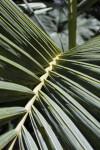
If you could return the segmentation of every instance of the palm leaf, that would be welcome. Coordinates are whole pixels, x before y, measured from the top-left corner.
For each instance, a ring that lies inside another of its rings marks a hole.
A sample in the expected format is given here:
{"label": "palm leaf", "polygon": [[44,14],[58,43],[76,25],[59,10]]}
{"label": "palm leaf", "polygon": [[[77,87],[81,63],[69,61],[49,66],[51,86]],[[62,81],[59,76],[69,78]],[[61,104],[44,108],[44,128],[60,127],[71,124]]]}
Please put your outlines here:
{"label": "palm leaf", "polygon": [[[35,150],[39,150],[38,149],[35,143],[30,134],[24,126],[23,127],[22,134],[20,138],[19,136],[19,141],[21,145],[20,145],[22,149],[24,148],[24,144],[25,142],[25,145],[27,148],[28,149],[32,150],[34,146],[34,148]],[[21,140],[23,136],[23,140],[24,142],[22,142]]]}
{"label": "palm leaf", "polygon": [[[25,12],[29,13],[30,11],[30,13],[39,14],[44,13],[52,9],[52,7],[47,7],[45,3],[40,2],[34,3],[29,3],[26,1],[23,2],[26,4],[19,4],[18,6]],[[33,13],[33,11],[34,11],[34,12]]]}
{"label": "palm leaf", "polygon": [[1,149],[9,142],[14,138],[17,134],[16,130],[12,130],[6,133],[1,136],[0,137],[0,149]]}
{"label": "palm leaf", "polygon": [[[63,52],[66,52],[64,51],[68,50],[68,11],[66,5],[67,4],[56,4],[48,3],[47,6],[50,6],[51,4],[52,9],[48,13],[42,14],[36,14],[38,15],[31,14],[30,16],[30,12],[28,15],[32,21],[36,23],[42,30],[43,31],[58,45]],[[78,15],[77,20],[77,45],[79,45],[83,43],[87,40],[91,39],[98,31],[100,27],[100,23],[97,19],[92,16],[89,16],[89,18],[86,18],[86,14],[82,14],[84,15]],[[93,0],[91,4],[89,0],[83,0],[83,1],[79,3],[79,7],[78,8],[80,9],[78,13],[79,13],[91,5],[95,2],[97,1]],[[33,3],[34,5],[36,4],[34,3]],[[31,2],[30,5],[31,7]]]}
{"label": "palm leaf", "polygon": [[92,1],[88,0],[82,0],[78,5],[78,12],[81,13],[82,13],[87,10],[94,4],[99,0],[90,0]]}
{"label": "palm leaf", "polygon": [[[8,0],[1,0],[1,27],[0,67],[0,102],[1,106],[0,111],[0,134],[1,132],[0,141],[0,149],[6,148],[10,150],[17,147],[21,150],[39,149],[43,150],[74,149],[86,149],[90,150],[94,149],[97,150],[100,146],[100,84],[100,36],[97,37],[80,46],[74,48],[64,53],[54,44],[52,40],[48,37],[26,16],[22,12],[12,1]],[[9,127],[9,121],[12,126],[12,128]]]}

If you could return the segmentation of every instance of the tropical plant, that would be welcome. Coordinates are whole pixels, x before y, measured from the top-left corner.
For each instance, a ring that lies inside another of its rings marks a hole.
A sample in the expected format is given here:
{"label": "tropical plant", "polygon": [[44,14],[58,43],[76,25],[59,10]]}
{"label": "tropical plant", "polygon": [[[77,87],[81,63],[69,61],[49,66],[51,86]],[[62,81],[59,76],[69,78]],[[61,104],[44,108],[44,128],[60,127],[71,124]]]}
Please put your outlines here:
{"label": "tropical plant", "polygon": [[91,150],[93,149],[98,150],[100,146],[100,36],[97,37],[87,42],[64,53],[58,48],[50,38],[46,35],[25,15],[22,12],[11,0],[1,0],[1,14],[0,27],[1,31],[0,52],[0,127],[0,149],[13,150],[11,149],[30,150],[64,150],[68,149],[71,150],[75,149],[80,150]]}
{"label": "tropical plant", "polygon": [[[64,52],[69,49],[69,35],[68,32],[69,32],[68,28],[68,24],[69,20],[71,20],[69,16],[68,18],[68,2],[67,5],[63,2],[62,4],[56,3],[43,3],[32,2],[34,3],[21,4],[19,5],[24,12],[24,13],[27,12],[27,14],[34,23],[44,32],[55,42],[60,49]],[[75,23],[71,21],[69,25],[70,29],[72,33],[70,35],[70,41],[74,41],[74,46],[76,41],[76,45],[78,45],[82,44],[87,40],[91,39],[98,31],[100,28],[100,21],[92,16],[86,17],[86,13],[82,13],[87,9],[89,9],[89,8],[92,4],[96,2],[97,1],[92,0],[91,3],[87,0],[82,0],[78,5],[77,7],[78,11],[77,20],[77,30],[75,30],[75,25]],[[76,40],[72,40],[73,35],[75,35],[74,31],[75,33],[76,31]],[[30,10],[28,14],[28,10],[27,4],[29,6],[31,11]],[[35,13],[29,13],[33,11]],[[43,13],[44,11],[48,13]],[[70,43],[71,46],[73,44],[71,43]],[[67,3],[68,0],[66,0]],[[75,18],[74,15],[73,17]],[[70,26],[73,25],[74,25],[74,26]],[[73,2],[75,2],[76,0]],[[73,27],[73,31],[72,29]]]}
{"label": "tropical plant", "polygon": [[34,14],[38,14],[45,13],[47,11],[51,10],[53,8],[51,7],[47,7],[47,5],[46,4],[41,2],[27,3],[27,1],[25,0],[24,4],[18,4],[18,5],[24,12],[29,13],[33,13],[34,16]]}

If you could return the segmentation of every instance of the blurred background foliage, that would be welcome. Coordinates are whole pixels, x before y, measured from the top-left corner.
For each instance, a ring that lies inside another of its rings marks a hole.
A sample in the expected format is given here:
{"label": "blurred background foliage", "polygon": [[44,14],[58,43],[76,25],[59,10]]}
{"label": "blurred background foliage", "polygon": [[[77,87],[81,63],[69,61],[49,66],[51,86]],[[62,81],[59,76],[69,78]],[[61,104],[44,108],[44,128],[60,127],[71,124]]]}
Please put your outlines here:
{"label": "blurred background foliage", "polygon": [[[35,24],[36,24],[58,45],[63,52],[67,50],[68,50],[69,45],[68,44],[68,9],[65,0],[44,0],[40,1],[36,0],[13,0],[22,10],[25,13],[29,16],[31,20],[33,20]],[[79,45],[92,38],[99,34],[100,34],[100,1],[98,0],[91,0],[93,1],[87,0],[89,1],[83,0],[78,0],[77,3],[77,38],[76,42],[78,46]]]}

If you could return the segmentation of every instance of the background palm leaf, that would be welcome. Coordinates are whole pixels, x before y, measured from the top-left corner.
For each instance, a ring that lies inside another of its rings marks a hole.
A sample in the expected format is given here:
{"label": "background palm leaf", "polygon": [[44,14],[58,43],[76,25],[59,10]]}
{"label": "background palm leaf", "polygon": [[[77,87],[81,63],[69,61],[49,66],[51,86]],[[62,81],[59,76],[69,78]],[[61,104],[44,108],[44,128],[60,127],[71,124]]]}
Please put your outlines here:
{"label": "background palm leaf", "polygon": [[90,150],[93,149],[97,150],[100,146],[100,84],[100,36],[78,47],[72,49],[65,53],[62,53],[60,49],[55,45],[51,39],[44,34],[36,25],[19,10],[12,1],[8,0],[1,0],[1,36],[0,59],[0,120],[1,124],[0,133],[1,133],[0,140],[0,149],[17,149],[24,150],[39,149],[44,150],[48,149],[52,150],[57,149],[86,149]]}
{"label": "background palm leaf", "polygon": [[[42,3],[42,5],[39,4],[34,2],[35,3],[28,3],[28,4],[34,12],[34,13],[30,14],[30,13],[27,14],[33,22],[35,22],[37,26],[41,28],[41,30],[45,32],[60,48],[64,53],[67,49],[68,51],[68,43],[69,45],[68,38],[68,20],[69,22],[68,13],[68,4],[64,3],[61,0],[62,4],[58,3]],[[83,13],[82,15],[78,15],[81,13],[94,3],[96,3],[96,1],[92,0],[92,3],[89,1],[84,0],[78,4],[78,8],[77,25],[77,39],[76,44],[79,45],[83,43],[87,40],[92,39],[90,38],[96,35],[94,34],[97,34],[100,28],[100,21],[89,14],[88,16],[87,13]],[[40,8],[44,6],[46,7],[50,7],[53,8],[49,11],[45,13],[35,14],[35,10],[33,9],[32,5],[37,5],[41,6]],[[21,8],[25,7],[27,5],[23,4]],[[25,14],[25,11],[24,12]]]}

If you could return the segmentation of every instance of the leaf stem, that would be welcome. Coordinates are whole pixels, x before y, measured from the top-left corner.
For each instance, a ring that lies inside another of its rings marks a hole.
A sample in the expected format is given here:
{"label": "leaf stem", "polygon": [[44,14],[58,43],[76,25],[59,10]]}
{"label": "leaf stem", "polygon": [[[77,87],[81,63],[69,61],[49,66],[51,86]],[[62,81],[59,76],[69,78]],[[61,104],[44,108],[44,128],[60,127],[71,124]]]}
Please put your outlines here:
{"label": "leaf stem", "polygon": [[56,64],[56,61],[61,54],[60,54],[58,55],[54,58],[53,57],[53,61],[51,63],[50,61],[50,66],[49,67],[45,69],[46,73],[40,77],[41,83],[34,88],[33,91],[35,94],[31,100],[26,104],[25,108],[27,111],[27,112],[19,123],[16,128],[18,134],[17,134],[18,136],[21,131],[22,127],[22,126],[24,123],[28,115],[31,110],[31,108],[33,104],[38,96],[39,89],[40,91],[41,89],[44,84],[44,80],[46,80],[47,79],[49,75],[49,70],[50,72],[53,68],[53,64]]}
{"label": "leaf stem", "polygon": [[69,49],[70,49],[76,46],[76,27],[77,13],[77,0],[68,0],[68,25],[69,39]]}
{"label": "leaf stem", "polygon": [[8,150],[12,150],[17,139],[17,137],[15,137]]}

